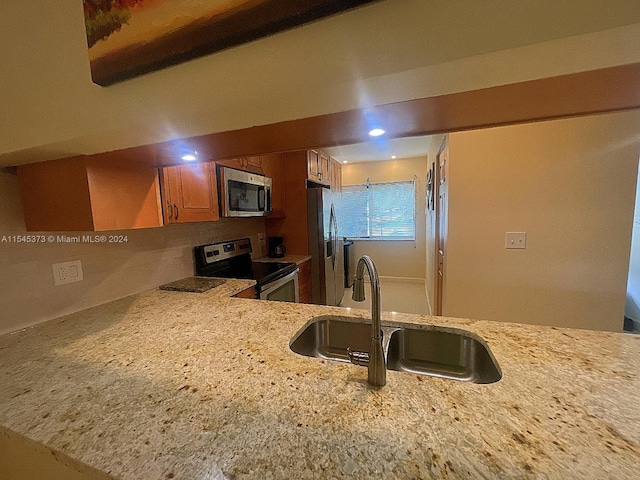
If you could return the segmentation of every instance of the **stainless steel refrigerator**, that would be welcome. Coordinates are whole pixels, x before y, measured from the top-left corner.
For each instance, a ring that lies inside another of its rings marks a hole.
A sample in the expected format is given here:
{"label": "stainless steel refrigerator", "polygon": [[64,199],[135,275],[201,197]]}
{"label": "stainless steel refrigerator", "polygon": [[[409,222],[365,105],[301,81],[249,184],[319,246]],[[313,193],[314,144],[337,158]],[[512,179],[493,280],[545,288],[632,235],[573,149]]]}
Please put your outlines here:
{"label": "stainless steel refrigerator", "polygon": [[312,300],[314,304],[329,305],[339,305],[342,300],[344,291],[344,274],[343,241],[341,226],[341,193],[328,190],[328,188],[307,188],[307,207],[309,227],[309,251],[312,258]]}

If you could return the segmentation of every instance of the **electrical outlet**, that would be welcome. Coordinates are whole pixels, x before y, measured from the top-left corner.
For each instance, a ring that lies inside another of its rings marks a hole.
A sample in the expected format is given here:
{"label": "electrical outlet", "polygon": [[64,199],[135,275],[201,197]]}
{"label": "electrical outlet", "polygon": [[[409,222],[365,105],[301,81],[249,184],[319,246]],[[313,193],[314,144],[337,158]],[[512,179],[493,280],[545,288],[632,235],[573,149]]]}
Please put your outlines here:
{"label": "electrical outlet", "polygon": [[506,234],[505,249],[526,249],[526,232],[507,232]]}
{"label": "electrical outlet", "polygon": [[52,264],[52,268],[54,279],[54,285],[56,286],[71,283],[78,282],[83,280],[83,274],[81,262],[79,259],[74,261]]}
{"label": "electrical outlet", "polygon": [[261,254],[263,256],[267,254],[266,249],[265,234],[263,233],[258,233],[257,236]]}

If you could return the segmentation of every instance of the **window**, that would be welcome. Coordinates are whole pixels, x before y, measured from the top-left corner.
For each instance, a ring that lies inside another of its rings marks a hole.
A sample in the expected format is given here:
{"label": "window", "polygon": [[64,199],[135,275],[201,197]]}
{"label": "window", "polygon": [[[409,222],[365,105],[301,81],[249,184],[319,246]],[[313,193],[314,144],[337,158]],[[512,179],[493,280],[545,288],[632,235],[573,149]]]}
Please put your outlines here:
{"label": "window", "polygon": [[343,235],[347,237],[386,240],[415,240],[415,181],[406,181],[404,182],[396,182],[347,186],[343,186]]}

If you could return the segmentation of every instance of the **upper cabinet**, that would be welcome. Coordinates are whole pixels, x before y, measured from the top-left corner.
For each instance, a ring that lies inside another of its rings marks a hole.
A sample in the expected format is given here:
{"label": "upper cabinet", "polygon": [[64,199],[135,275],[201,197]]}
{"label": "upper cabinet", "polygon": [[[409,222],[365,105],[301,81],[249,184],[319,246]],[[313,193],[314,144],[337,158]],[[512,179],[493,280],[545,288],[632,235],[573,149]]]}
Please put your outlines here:
{"label": "upper cabinet", "polygon": [[342,165],[336,160],[321,150],[309,150],[306,152],[307,164],[307,179],[320,184],[328,186],[334,191],[342,191]]}
{"label": "upper cabinet", "polygon": [[155,227],[162,225],[158,171],[140,156],[155,155],[153,149],[141,147],[130,151],[109,152],[90,156],[82,156],[18,166],[18,178],[25,222],[27,231],[98,231]]}
{"label": "upper cabinet", "polygon": [[164,220],[164,224],[209,221],[219,220],[219,216],[217,192],[215,162],[203,162],[201,163],[187,164],[162,168],[161,172],[162,182],[162,201]]}
{"label": "upper cabinet", "polygon": [[330,185],[330,172],[331,160],[329,156],[320,150],[307,150],[307,178],[315,182],[327,185]]}
{"label": "upper cabinet", "polygon": [[241,157],[221,160],[217,161],[218,164],[237,169],[254,173],[260,174],[264,174],[263,166],[262,157],[258,156],[247,156]]}

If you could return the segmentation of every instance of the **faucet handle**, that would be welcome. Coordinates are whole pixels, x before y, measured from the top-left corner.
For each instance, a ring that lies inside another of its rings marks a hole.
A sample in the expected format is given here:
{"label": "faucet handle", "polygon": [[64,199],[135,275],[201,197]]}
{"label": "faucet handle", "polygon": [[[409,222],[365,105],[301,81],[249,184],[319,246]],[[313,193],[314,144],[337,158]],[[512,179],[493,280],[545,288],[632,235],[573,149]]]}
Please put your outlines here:
{"label": "faucet handle", "polygon": [[369,353],[360,351],[351,351],[351,347],[347,347],[347,352],[350,362],[356,365],[361,366],[365,366],[369,364]]}

